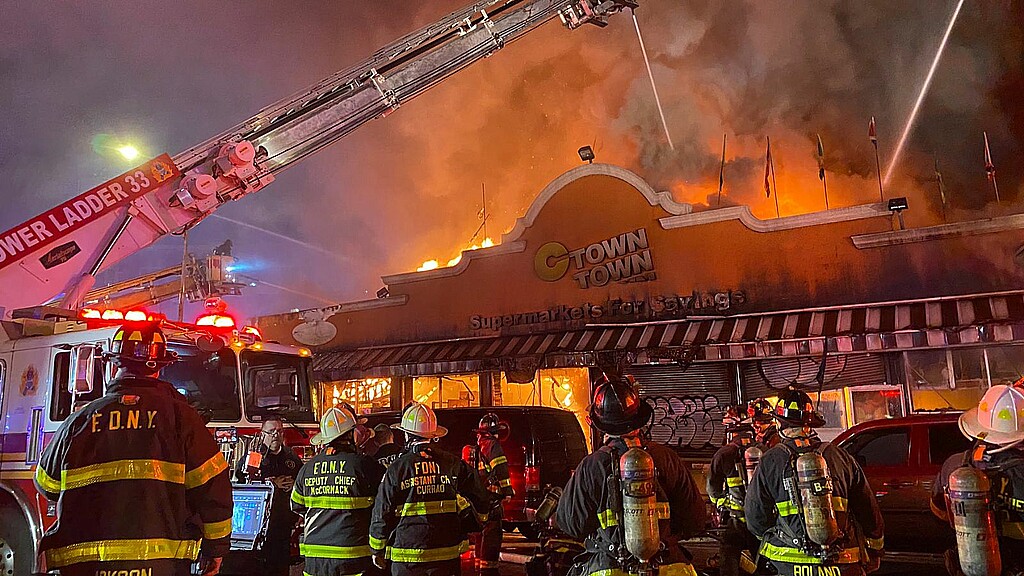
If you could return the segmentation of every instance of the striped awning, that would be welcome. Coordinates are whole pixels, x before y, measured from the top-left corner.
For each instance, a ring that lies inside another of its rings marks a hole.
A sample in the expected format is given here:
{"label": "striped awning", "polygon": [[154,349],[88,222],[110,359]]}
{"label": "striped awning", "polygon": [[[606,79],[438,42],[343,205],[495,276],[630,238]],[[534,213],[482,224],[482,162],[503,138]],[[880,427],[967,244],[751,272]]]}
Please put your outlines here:
{"label": "striped awning", "polygon": [[753,358],[820,355],[826,345],[829,353],[855,353],[968,345],[995,342],[1024,342],[1024,291],[1010,293],[763,314],[617,325],[593,325],[570,331],[433,341],[320,352],[314,359],[314,370],[320,377],[333,380],[356,377],[422,375],[468,371],[593,364],[597,354],[635,354],[638,362],[686,357],[698,361],[735,360]]}

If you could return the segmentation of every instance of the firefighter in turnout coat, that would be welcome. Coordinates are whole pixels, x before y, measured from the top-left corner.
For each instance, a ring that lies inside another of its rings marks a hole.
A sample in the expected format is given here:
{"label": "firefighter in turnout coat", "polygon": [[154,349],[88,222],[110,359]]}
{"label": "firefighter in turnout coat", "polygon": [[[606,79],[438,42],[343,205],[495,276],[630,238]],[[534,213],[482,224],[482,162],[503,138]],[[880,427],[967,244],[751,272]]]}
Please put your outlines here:
{"label": "firefighter in turnout coat", "polygon": [[354,436],[357,423],[355,416],[346,409],[334,407],[327,410],[321,419],[320,432],[311,439],[311,444],[324,446],[328,448],[310,460],[300,469],[291,494],[291,509],[304,517],[304,537],[299,549],[305,561],[303,572],[308,576],[340,576],[360,574],[371,568],[371,550],[369,544],[369,526],[372,507],[384,470],[375,458],[359,453]]}
{"label": "firefighter in turnout coat", "polygon": [[[931,500],[932,510],[940,519],[950,521],[947,498],[949,493],[950,475],[958,468],[965,466],[984,472],[990,484],[990,500],[993,506],[993,518],[997,536],[995,543],[999,550],[1003,576],[1024,574],[1024,388],[997,385],[990,388],[977,406],[962,414],[959,420],[960,428],[964,435],[977,441],[972,450],[949,457],[940,471]],[[963,575],[962,559],[955,549],[946,553],[946,566],[951,576]],[[974,538],[975,543],[986,544],[979,539]],[[985,571],[987,563],[978,567]],[[980,559],[976,556],[972,560],[977,563]]]}
{"label": "firefighter in turnout coat", "polygon": [[745,464],[744,451],[751,445],[754,430],[747,421],[742,419],[737,414],[726,415],[724,422],[728,442],[715,453],[711,461],[710,470],[707,480],[707,493],[719,512],[720,526],[724,528],[720,549],[720,571],[723,576],[738,576],[740,572],[740,557],[744,550],[756,550],[757,542],[746,528],[743,508],[745,492]]}
{"label": "firefighter in turnout coat", "polygon": [[629,448],[642,447],[652,458],[655,466],[659,540],[661,549],[656,558],[661,576],[678,575],[696,575],[689,554],[679,545],[679,541],[696,535],[704,529],[706,515],[704,502],[686,465],[672,450],[660,444],[644,440],[639,433],[650,419],[654,410],[637,393],[631,376],[600,380],[595,389],[589,412],[590,423],[606,436],[603,445],[581,462],[565,487],[557,508],[556,516],[558,527],[571,537],[585,542],[587,552],[582,573],[586,576],[628,576],[628,564],[624,530],[622,525],[623,500],[619,471],[620,458]]}
{"label": "firefighter in turnout coat", "polygon": [[[747,489],[745,504],[745,515],[748,529],[761,540],[760,555],[772,564],[781,576],[834,576],[863,575],[877,569],[883,544],[883,522],[874,494],[857,462],[843,450],[820,440],[812,429],[824,425],[824,419],[815,410],[808,394],[791,388],[780,395],[774,414],[779,425],[782,442],[764,453]],[[799,481],[797,470],[803,470]]]}
{"label": "firefighter in turnout coat", "polygon": [[115,333],[109,358],[120,367],[116,377],[107,385],[106,394],[65,419],[43,452],[34,478],[38,490],[57,505],[57,521],[43,536],[41,547],[49,570],[59,570],[63,576],[133,573],[155,576],[188,576],[191,563],[199,558],[203,575],[216,574],[229,547],[232,515],[232,498],[228,465],[200,416],[170,384],[157,378],[160,368],[174,361],[157,322],[127,323]]}
{"label": "firefighter in turnout coat", "polygon": [[435,413],[425,405],[413,403],[404,412],[400,423],[392,426],[405,432],[409,439],[406,451],[388,467],[374,503],[369,534],[374,564],[385,570],[389,565],[391,576],[456,576],[461,573],[460,555],[468,549],[468,532],[479,531],[480,525],[493,507],[499,504],[498,498],[484,488],[476,471],[457,457],[431,445],[433,441],[445,435],[448,431],[437,423]]}
{"label": "firefighter in turnout coat", "polygon": [[[482,417],[475,431],[477,436],[476,465],[484,485],[488,490],[505,498],[514,495],[507,460],[501,446],[498,436],[508,430],[507,424],[501,422],[496,414],[488,413]],[[500,551],[502,543],[502,510],[500,506],[491,511],[479,535],[475,540],[479,567],[481,576],[497,576]]]}

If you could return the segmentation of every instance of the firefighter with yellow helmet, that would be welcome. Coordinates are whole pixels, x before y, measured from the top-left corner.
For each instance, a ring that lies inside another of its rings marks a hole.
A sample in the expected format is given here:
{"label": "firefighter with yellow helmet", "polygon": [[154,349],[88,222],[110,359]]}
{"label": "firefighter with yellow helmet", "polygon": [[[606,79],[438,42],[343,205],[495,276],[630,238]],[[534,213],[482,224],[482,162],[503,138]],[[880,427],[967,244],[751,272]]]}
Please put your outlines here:
{"label": "firefighter with yellow helmet", "polygon": [[630,375],[601,379],[595,387],[589,417],[591,424],[604,435],[602,446],[579,464],[566,486],[557,508],[557,524],[568,536],[585,541],[586,553],[582,575],[601,575],[658,574],[662,576],[695,574],[689,555],[680,545],[681,540],[694,536],[704,529],[706,515],[704,502],[685,463],[669,447],[643,439],[640,431],[652,418],[653,408],[638,395]]}
{"label": "firefighter with yellow helmet", "polygon": [[468,533],[479,530],[480,524],[493,507],[500,503],[500,498],[484,488],[476,471],[456,456],[434,446],[433,442],[446,434],[448,429],[438,425],[434,411],[422,404],[413,403],[404,411],[401,421],[392,427],[402,430],[408,438],[407,450],[389,466],[378,490],[371,517],[369,539],[374,564],[381,569],[390,569],[391,576],[456,576],[461,573],[460,555],[469,549]]}
{"label": "firefighter with yellow helmet", "polygon": [[859,464],[846,452],[819,439],[813,429],[825,424],[807,393],[791,388],[781,394],[774,412],[782,442],[764,453],[747,487],[744,510],[748,529],[761,540],[760,555],[769,561],[781,576],[824,575],[862,575],[878,569],[883,542],[883,522],[874,494]]}
{"label": "firefighter with yellow helmet", "polygon": [[972,450],[952,456],[945,462],[935,483],[931,502],[933,513],[953,525],[957,538],[957,549],[946,552],[947,569],[951,575],[991,576],[1024,574],[1024,387],[996,385],[989,388],[978,405],[961,415],[959,422],[962,434],[976,440]]}
{"label": "firefighter with yellow helmet", "polygon": [[41,545],[49,570],[59,570],[63,576],[114,574],[190,575],[190,564],[199,558],[202,575],[217,575],[232,532],[232,498],[228,465],[200,416],[170,384],[158,378],[159,370],[177,359],[156,322],[128,323],[116,331],[108,357],[120,368],[102,396],[65,419],[43,452],[34,476],[38,490],[57,505],[57,521],[44,534]]}

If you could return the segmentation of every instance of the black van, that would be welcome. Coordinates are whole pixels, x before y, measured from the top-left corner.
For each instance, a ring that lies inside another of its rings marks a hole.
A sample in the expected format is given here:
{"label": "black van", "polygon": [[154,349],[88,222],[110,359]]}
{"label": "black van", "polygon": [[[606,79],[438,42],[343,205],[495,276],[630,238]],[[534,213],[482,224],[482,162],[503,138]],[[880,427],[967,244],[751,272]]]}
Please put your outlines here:
{"label": "black van", "polygon": [[[501,441],[508,463],[515,496],[504,501],[504,516],[508,529],[515,527],[529,539],[537,535],[530,523],[534,513],[548,487],[565,485],[574,469],[587,454],[585,437],[578,420],[571,412],[549,407],[517,406],[513,407],[482,407],[435,409],[438,423],[448,429],[448,434],[438,441],[441,447],[457,456],[461,454],[462,446],[476,443],[475,429],[483,415],[491,411],[509,425],[509,435]],[[380,423],[394,424],[400,420],[400,413],[391,411],[365,415],[371,427]],[[396,441],[402,441],[400,433],[396,433]]]}

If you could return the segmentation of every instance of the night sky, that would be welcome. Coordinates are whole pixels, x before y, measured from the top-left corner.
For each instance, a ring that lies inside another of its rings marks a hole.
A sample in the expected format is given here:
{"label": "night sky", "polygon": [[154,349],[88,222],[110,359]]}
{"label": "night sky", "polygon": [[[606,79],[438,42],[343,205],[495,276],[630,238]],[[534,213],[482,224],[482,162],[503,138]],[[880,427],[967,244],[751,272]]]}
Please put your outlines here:
{"label": "night sky", "polygon": [[[866,133],[870,116],[876,117],[884,171],[956,3],[951,0],[795,1],[642,0],[638,16],[676,150],[667,147],[630,16],[617,15],[608,27],[565,31],[556,20],[283,174],[267,189],[221,209],[218,214],[320,247],[306,248],[228,221],[211,217],[191,233],[191,250],[200,256],[230,237],[246,274],[320,299],[260,285],[233,302],[243,316],[373,297],[382,275],[412,270],[428,258],[448,261],[467,245],[477,226],[481,184],[487,188],[490,236],[499,241],[547,182],[580,163],[575,149],[592,144],[600,161],[625,166],[682,201],[716,206],[722,134],[728,135],[724,204],[748,204],[763,219],[776,213],[762,188],[765,136],[772,136],[782,216],[823,209],[815,152],[817,133],[824,142],[832,207],[878,201],[874,156]],[[396,38],[463,6],[463,0],[345,2],[155,1],[69,3],[44,0],[0,7],[0,173],[3,183],[0,229],[5,230],[132,167],[108,147],[121,139],[135,144],[146,157],[183,151],[286,96],[359,61]],[[967,1],[888,193],[910,197],[910,223],[933,223],[941,219],[933,166],[937,157],[950,200],[948,217],[955,221],[1017,211],[1024,173],[1024,0]],[[179,263],[182,241],[169,237],[103,274],[101,284]],[[984,173],[982,131],[988,132],[1004,205],[996,207]]]}

